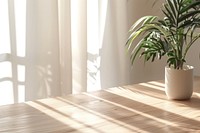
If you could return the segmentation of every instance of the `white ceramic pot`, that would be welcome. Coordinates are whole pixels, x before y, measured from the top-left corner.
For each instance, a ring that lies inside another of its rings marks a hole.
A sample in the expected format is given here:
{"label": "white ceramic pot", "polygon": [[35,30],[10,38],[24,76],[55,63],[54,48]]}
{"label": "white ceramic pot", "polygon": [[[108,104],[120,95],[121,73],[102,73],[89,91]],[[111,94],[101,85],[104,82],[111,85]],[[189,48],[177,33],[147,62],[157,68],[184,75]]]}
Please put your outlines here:
{"label": "white ceramic pot", "polygon": [[185,100],[190,99],[191,95],[192,97],[193,89],[193,71],[194,67],[193,66],[185,65],[183,69],[181,70],[179,70],[167,67],[166,65],[165,70],[165,91],[168,98],[168,99],[179,100]]}

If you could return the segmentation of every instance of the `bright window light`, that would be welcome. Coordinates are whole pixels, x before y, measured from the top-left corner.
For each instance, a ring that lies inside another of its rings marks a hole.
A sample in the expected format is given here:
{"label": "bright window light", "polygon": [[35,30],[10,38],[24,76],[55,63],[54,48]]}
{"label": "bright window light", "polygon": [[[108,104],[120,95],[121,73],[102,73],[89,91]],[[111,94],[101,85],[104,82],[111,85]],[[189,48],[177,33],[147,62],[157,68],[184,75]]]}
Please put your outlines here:
{"label": "bright window light", "polygon": [[25,57],[26,45],[25,46],[26,42],[26,35],[25,37],[26,33],[26,0],[15,0],[14,2],[15,14],[15,18],[16,36],[17,56],[24,57]]}
{"label": "bright window light", "polygon": [[102,47],[104,36],[105,27],[107,14],[108,6],[108,0],[100,0],[99,3],[99,11],[100,9],[99,16],[99,38],[100,46],[98,47],[102,48]]}
{"label": "bright window light", "polygon": [[10,62],[6,61],[7,62],[0,62],[0,79],[7,78],[11,78],[12,76],[12,67]]}
{"label": "bright window light", "polygon": [[25,102],[25,86],[23,85],[19,85],[18,88],[18,102]]}
{"label": "bright window light", "polygon": [[87,48],[88,53],[94,54],[98,54],[99,52],[99,40],[98,36],[99,31],[98,27],[99,23],[98,22],[99,18],[98,13],[99,15],[98,10],[99,10],[98,5],[98,1],[100,0],[87,0],[87,42],[88,50]]}
{"label": "bright window light", "polygon": [[10,53],[11,52],[10,43],[9,25],[9,19],[8,15],[9,17],[8,8],[8,1],[6,0],[0,0],[0,19],[1,17],[0,24],[0,54],[6,53]]}
{"label": "bright window light", "polygon": [[23,65],[18,65],[17,67],[18,77],[18,81],[21,82],[25,82],[25,66]]}
{"label": "bright window light", "polygon": [[14,103],[13,85],[11,81],[2,81],[4,82],[0,82],[0,105],[3,105],[10,104]]}
{"label": "bright window light", "polygon": [[100,62],[99,49],[100,51],[99,44],[99,0],[87,0],[87,49],[88,55],[87,68],[88,72],[87,79],[88,83],[87,84],[88,90],[86,91],[93,91],[98,90],[101,88],[99,66],[100,68]]}

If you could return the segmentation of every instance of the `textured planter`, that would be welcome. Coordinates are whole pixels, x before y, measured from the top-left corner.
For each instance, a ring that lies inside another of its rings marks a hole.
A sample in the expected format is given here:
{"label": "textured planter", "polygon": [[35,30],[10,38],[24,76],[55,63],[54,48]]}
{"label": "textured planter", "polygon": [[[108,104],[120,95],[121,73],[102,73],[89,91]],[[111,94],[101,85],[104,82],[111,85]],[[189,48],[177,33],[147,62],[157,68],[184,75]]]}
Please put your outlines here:
{"label": "textured planter", "polygon": [[168,98],[168,99],[181,100],[185,100],[190,99],[191,95],[192,97],[193,89],[193,71],[194,67],[193,66],[185,65],[183,70],[177,70],[172,68],[166,67],[165,68],[165,91]]}

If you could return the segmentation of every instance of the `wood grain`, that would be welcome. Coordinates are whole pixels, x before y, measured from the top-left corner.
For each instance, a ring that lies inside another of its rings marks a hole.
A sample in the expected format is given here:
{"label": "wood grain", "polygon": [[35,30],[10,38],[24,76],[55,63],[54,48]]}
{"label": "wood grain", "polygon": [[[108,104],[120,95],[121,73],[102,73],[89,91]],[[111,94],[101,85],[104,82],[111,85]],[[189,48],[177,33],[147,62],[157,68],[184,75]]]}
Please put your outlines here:
{"label": "wood grain", "polygon": [[120,87],[116,87],[90,93],[85,93],[74,95],[70,95],[63,97],[59,97],[44,99],[17,104],[0,106],[0,132],[17,133],[42,133],[49,132],[62,133],[66,132],[75,133],[128,133],[133,133],[137,132],[146,133],[182,133],[187,132],[196,133],[200,132],[200,77],[195,77],[194,84],[194,92],[192,98],[187,101],[178,101],[168,100],[164,91],[164,81],[155,81]]}

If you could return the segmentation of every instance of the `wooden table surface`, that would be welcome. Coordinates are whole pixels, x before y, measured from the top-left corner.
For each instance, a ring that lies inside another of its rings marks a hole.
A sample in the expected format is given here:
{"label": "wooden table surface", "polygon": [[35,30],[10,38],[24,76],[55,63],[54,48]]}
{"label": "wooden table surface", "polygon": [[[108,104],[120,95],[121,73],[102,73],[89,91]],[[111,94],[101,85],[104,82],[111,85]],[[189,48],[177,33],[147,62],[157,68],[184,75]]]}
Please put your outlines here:
{"label": "wooden table surface", "polygon": [[200,77],[195,77],[194,86],[194,92],[192,98],[187,101],[178,101],[168,100],[165,94],[163,81],[154,81],[121,87],[117,87],[90,93],[84,93],[76,95],[71,95],[64,97],[51,98],[10,105],[0,106],[0,132],[17,133],[39,133],[48,132],[63,133],[67,132],[74,133],[127,133],[135,133],[139,132],[146,133],[182,133],[187,132],[196,133],[200,132]]}

